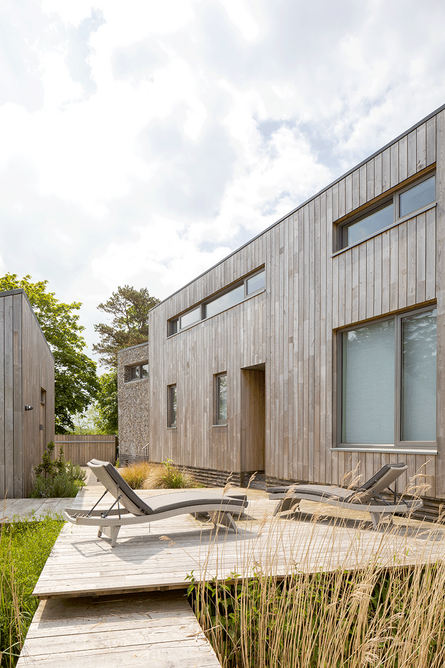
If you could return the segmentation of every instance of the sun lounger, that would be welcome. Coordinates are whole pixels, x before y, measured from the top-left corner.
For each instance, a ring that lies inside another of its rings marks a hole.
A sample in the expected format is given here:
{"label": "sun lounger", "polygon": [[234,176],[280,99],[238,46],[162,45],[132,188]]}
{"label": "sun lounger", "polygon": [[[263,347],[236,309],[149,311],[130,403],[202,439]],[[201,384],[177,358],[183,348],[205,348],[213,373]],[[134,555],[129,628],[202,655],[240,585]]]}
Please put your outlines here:
{"label": "sun lounger", "polygon": [[[269,498],[278,501],[273,515],[284,514],[291,515],[298,511],[300,500],[308,500],[342,508],[369,512],[375,529],[383,518],[390,518],[391,522],[393,514],[407,514],[423,506],[421,499],[406,500],[391,490],[389,486],[407,469],[407,465],[402,463],[384,465],[376,474],[357,489],[353,490],[323,485],[293,485],[268,488]],[[387,489],[393,496],[392,502],[381,495]]]}
{"label": "sun lounger", "polygon": [[[112,547],[116,545],[117,537],[121,526],[152,522],[183,514],[195,514],[207,513],[215,525],[220,525],[232,531],[238,530],[232,515],[240,515],[248,504],[246,496],[241,494],[232,496],[215,492],[187,491],[153,496],[144,501],[130,487],[111,463],[92,459],[88,465],[106,490],[91,510],[65,509],[64,516],[70,522],[77,525],[98,526],[98,538],[104,534],[110,538]],[[97,506],[108,492],[115,500],[108,510],[96,510]]]}

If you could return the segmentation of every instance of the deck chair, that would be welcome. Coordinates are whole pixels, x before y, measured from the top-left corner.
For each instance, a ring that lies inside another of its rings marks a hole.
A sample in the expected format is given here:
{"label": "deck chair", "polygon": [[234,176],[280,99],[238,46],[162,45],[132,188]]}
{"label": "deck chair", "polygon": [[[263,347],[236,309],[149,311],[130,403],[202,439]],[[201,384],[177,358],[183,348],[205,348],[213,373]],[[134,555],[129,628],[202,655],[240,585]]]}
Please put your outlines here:
{"label": "deck chair", "polygon": [[[269,499],[278,500],[273,515],[285,514],[292,515],[299,509],[299,504],[302,499],[339,507],[344,509],[365,510],[370,513],[374,529],[385,518],[389,518],[391,523],[394,514],[407,514],[423,506],[421,499],[405,500],[388,487],[408,468],[405,463],[385,464],[378,472],[357,489],[353,490],[323,485],[294,485],[268,488]],[[392,502],[380,495],[387,490],[393,495]]]}
{"label": "deck chair", "polygon": [[[65,509],[64,516],[70,522],[77,525],[98,526],[98,538],[103,534],[111,539],[111,546],[115,547],[121,526],[152,522],[183,514],[198,514],[207,513],[215,525],[220,525],[235,532],[237,528],[232,515],[240,515],[248,504],[246,495],[236,495],[232,496],[218,493],[189,491],[154,496],[144,501],[130,487],[111,463],[97,460],[92,460],[87,464],[105,488],[104,494],[89,511],[74,509]],[[106,494],[111,494],[115,502],[106,510],[96,510],[97,506]]]}

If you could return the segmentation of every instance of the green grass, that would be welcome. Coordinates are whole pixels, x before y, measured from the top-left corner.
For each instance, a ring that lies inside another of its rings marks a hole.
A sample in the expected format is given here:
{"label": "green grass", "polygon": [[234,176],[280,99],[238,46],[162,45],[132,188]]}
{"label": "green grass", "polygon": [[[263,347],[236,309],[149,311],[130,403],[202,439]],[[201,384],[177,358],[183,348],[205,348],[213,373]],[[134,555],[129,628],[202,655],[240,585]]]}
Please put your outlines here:
{"label": "green grass", "polygon": [[47,516],[42,521],[32,518],[27,521],[19,521],[1,525],[0,535],[0,668],[13,668],[18,658],[28,629],[38,605],[38,600],[31,594],[63,524],[62,520]]}

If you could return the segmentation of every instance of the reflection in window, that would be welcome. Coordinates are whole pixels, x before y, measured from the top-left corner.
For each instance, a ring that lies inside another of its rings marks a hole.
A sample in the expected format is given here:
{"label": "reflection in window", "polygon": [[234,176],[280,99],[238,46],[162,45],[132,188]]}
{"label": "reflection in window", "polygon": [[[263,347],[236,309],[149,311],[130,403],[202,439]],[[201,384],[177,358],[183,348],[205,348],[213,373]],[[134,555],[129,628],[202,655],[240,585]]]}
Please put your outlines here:
{"label": "reflection in window", "polygon": [[181,329],[185,328],[201,320],[201,305],[192,310],[180,317],[180,325]]}
{"label": "reflection in window", "polygon": [[344,229],[344,246],[349,246],[389,226],[394,222],[393,203],[390,203],[389,205],[350,225]]}
{"label": "reflection in window", "polygon": [[400,206],[400,217],[403,217],[427,205],[435,200],[435,176],[433,176],[428,179],[411,188],[405,192],[401,194],[399,202]]}
{"label": "reflection in window", "polygon": [[246,288],[247,296],[265,287],[265,270],[256,274],[250,278],[247,279],[246,284]]}
{"label": "reflection in window", "polygon": [[216,376],[216,424],[225,424],[227,421],[227,374],[220,374]]}
{"label": "reflection in window", "polygon": [[132,381],[137,380],[148,378],[149,373],[148,368],[148,363],[144,363],[146,364],[141,364],[133,366],[129,368],[129,374],[126,379]]}
{"label": "reflection in window", "polygon": [[177,389],[176,385],[170,385],[167,389],[167,427],[176,427],[177,423]]}
{"label": "reflection in window", "polygon": [[435,201],[435,175],[428,178],[403,191],[393,195],[390,202],[381,208],[363,216],[355,222],[345,225],[341,228],[339,233],[340,247],[343,248],[353,245],[392,225],[400,219],[405,217],[431,204]]}
{"label": "reflection in window", "polygon": [[224,294],[206,305],[205,312],[206,317],[211,317],[243,301],[244,297],[244,285],[241,285]]}
{"label": "reflection in window", "polygon": [[402,440],[411,441],[434,441],[436,437],[436,310],[417,314],[403,318],[402,325]]}
{"label": "reflection in window", "polygon": [[201,303],[181,316],[170,319],[167,323],[167,336],[169,337],[186,328],[199,322],[203,319],[214,316],[240,303],[249,296],[256,293],[265,288],[265,270],[263,269],[254,274],[252,274],[240,281],[234,286],[221,293],[213,299]]}

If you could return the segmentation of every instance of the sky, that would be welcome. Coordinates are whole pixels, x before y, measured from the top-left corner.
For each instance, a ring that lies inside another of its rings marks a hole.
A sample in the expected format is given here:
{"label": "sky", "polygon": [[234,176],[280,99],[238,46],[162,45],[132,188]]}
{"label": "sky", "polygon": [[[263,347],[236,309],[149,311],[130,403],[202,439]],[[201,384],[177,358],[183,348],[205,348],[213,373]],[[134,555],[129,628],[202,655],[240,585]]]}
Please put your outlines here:
{"label": "sky", "polygon": [[402,132],[445,103],[445,2],[438,0],[227,0],[2,0],[0,7],[0,275],[8,272],[48,281],[48,288],[63,302],[82,301],[80,317],[90,357],[97,338],[93,325],[108,319],[98,308],[122,284],[145,289],[162,300],[289,212]]}

